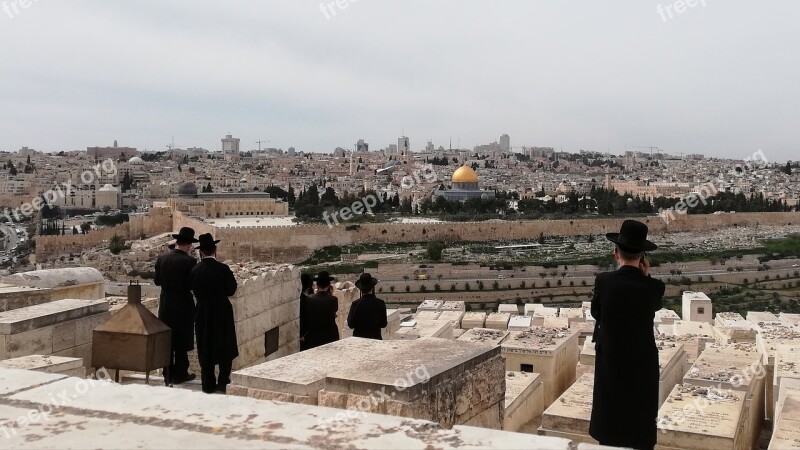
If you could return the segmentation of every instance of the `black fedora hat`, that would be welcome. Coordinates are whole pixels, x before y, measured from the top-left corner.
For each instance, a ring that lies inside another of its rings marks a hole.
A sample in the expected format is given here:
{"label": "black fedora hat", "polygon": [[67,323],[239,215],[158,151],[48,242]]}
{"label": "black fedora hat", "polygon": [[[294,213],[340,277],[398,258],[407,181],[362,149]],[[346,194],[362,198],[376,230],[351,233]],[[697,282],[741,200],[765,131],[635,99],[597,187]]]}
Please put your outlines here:
{"label": "black fedora hat", "polygon": [[648,231],[647,225],[641,222],[633,220],[626,220],[622,225],[619,233],[607,233],[606,238],[620,246],[622,250],[636,252],[657,250],[658,246],[647,239]]}
{"label": "black fedora hat", "polygon": [[214,240],[212,234],[207,233],[199,236],[199,245],[196,249],[203,250],[210,250],[214,249],[219,242],[222,242],[219,240]]}
{"label": "black fedora hat", "polygon": [[363,273],[355,283],[354,283],[356,287],[362,291],[369,291],[373,289],[380,281],[374,278],[368,273]]}
{"label": "black fedora hat", "polygon": [[172,237],[179,243],[195,243],[199,242],[195,237],[195,230],[189,227],[184,227],[180,229],[179,234],[172,234]]}
{"label": "black fedora hat", "polygon": [[329,272],[325,271],[321,271],[313,280],[315,282],[320,286],[327,286],[331,284],[331,282],[336,281],[335,277],[330,276]]}

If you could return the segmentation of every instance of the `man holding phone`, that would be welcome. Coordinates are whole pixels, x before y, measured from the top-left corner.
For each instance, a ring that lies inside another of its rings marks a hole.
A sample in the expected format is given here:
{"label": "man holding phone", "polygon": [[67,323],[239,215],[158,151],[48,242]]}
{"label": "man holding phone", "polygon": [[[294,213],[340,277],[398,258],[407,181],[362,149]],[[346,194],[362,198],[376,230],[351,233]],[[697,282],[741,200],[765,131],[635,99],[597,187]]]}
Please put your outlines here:
{"label": "man holding phone", "polygon": [[662,308],[662,300],[665,290],[664,283],[649,276],[650,262],[645,258],[646,252],[658,249],[655,244],[647,240],[648,228],[644,223],[628,219],[623,223],[620,233],[608,233],[607,238],[615,244],[614,255],[620,265],[618,271],[597,274],[591,312],[596,321],[593,339],[596,346],[596,356],[593,404],[589,434],[602,445],[652,450],[657,440],[656,422],[658,410],[659,370],[658,350],[654,339],[653,324],[655,312]]}

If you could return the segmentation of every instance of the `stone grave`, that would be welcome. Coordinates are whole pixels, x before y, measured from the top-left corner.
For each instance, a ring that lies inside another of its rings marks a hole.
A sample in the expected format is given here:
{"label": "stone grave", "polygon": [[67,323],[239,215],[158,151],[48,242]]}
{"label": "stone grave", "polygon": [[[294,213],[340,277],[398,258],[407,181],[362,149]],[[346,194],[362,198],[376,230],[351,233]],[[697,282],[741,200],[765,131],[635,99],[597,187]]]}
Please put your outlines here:
{"label": "stone grave", "polygon": [[[793,344],[800,345],[800,330],[793,327],[789,327],[780,322],[760,322],[758,326],[758,333],[756,339],[756,347],[762,355],[767,380],[773,380],[775,369],[775,356],[779,345],[784,344]],[[771,386],[766,389],[766,419],[772,420],[774,414],[775,399],[772,397],[774,392]]]}
{"label": "stone grave", "polygon": [[684,382],[695,386],[720,389],[740,393],[744,401],[741,417],[741,426],[737,433],[737,440],[754,446],[759,436],[764,414],[764,394],[765,380],[758,375],[764,373],[761,356],[752,346],[740,344],[733,346],[712,346],[706,349],[694,363],[683,378]]}
{"label": "stone grave", "polygon": [[566,438],[578,443],[586,443],[597,444],[597,441],[589,436],[589,429],[592,407],[594,378],[593,374],[585,374],[579,379],[545,410],[542,417],[542,423],[538,433],[545,436]]}
{"label": "stone grave", "polygon": [[467,312],[462,319],[462,328],[466,329],[477,328],[484,328],[486,320],[487,313],[483,312]]}
{"label": "stone grave", "polygon": [[684,383],[675,387],[658,411],[658,429],[656,450],[671,450],[675,449],[696,450],[717,450],[746,449],[752,445],[740,431],[744,414],[745,396],[743,392],[699,386]]}
{"label": "stone grave", "polygon": [[716,326],[725,327],[734,325],[746,319],[740,314],[735,312],[718,312],[715,317],[714,323]]}
{"label": "stone grave", "polygon": [[662,309],[655,312],[654,324],[655,326],[662,325],[670,325],[677,321],[681,319],[679,315],[675,311],[668,309]]}
{"label": "stone grave", "polygon": [[44,289],[25,286],[16,286],[8,284],[0,284],[0,312],[23,308],[50,302],[52,293],[51,289]]}
{"label": "stone grave", "polygon": [[512,316],[519,315],[519,308],[517,305],[513,304],[502,304],[498,305],[498,313],[507,313],[511,315]]}
{"label": "stone grave", "polygon": [[782,403],[779,416],[777,417],[774,425],[771,439],[769,445],[768,450],[778,450],[795,449],[800,448],[800,391],[791,391],[785,398]]}
{"label": "stone grave", "polygon": [[559,317],[568,318],[570,326],[575,323],[580,322],[585,322],[584,310],[581,308],[561,308],[559,312]]}
{"label": "stone grave", "polygon": [[580,353],[579,360],[581,364],[586,365],[594,366],[596,353],[595,352],[595,343],[590,339],[586,339],[583,345]]}
{"label": "stone grave", "polygon": [[543,392],[541,375],[536,373],[516,372],[506,372],[505,409],[503,427],[503,431],[520,431],[524,425],[540,420],[543,412]]}
{"label": "stone grave", "polygon": [[234,372],[227,394],[274,400],[430,420],[447,427],[464,424],[500,429],[503,421],[505,388],[505,364],[498,347],[485,343],[442,339],[395,341],[384,341],[350,338]]}
{"label": "stone grave", "polygon": [[388,339],[393,340],[410,340],[430,338],[439,338],[448,339],[452,338],[453,327],[451,321],[447,320],[440,320],[417,320],[416,324],[412,327],[401,327]]}
{"label": "stone grave", "polygon": [[489,344],[493,346],[500,346],[503,340],[509,335],[509,331],[481,328],[474,328],[467,330],[457,340],[464,341],[475,342]]}
{"label": "stone grave", "polygon": [[780,344],[777,349],[775,359],[774,376],[772,381],[773,397],[776,404],[779,399],[779,391],[783,380],[790,379],[795,379],[800,380],[800,343],[795,344]]}
{"label": "stone grave", "polygon": [[445,302],[438,300],[425,300],[417,307],[417,312],[426,311],[439,311]]}
{"label": "stone grave", "polygon": [[510,331],[525,331],[529,329],[532,325],[532,316],[521,316],[517,315],[511,317],[509,322],[508,329]]}
{"label": "stone grave", "polygon": [[458,329],[462,328],[462,322],[465,312],[460,310],[443,310],[437,319],[442,320],[446,320],[450,321],[453,329]]}
{"label": "stone grave", "polygon": [[506,367],[508,371],[518,371],[540,373],[543,381],[545,406],[549,405],[574,382],[578,360],[578,332],[574,331],[550,329],[539,327],[532,327],[529,331],[517,332],[511,332],[501,345],[503,356],[506,360]]}
{"label": "stone grave", "polygon": [[508,330],[508,326],[510,319],[511,315],[508,313],[490,313],[486,319],[485,328],[495,329],[500,330]]}
{"label": "stone grave", "polygon": [[565,317],[544,317],[543,326],[547,328],[564,329],[569,329],[569,319]]}
{"label": "stone grave", "polygon": [[683,348],[683,344],[672,342],[662,342],[658,342],[660,376],[659,377],[659,406],[664,402],[675,385],[679,384],[682,380],[686,366],[686,354]]}

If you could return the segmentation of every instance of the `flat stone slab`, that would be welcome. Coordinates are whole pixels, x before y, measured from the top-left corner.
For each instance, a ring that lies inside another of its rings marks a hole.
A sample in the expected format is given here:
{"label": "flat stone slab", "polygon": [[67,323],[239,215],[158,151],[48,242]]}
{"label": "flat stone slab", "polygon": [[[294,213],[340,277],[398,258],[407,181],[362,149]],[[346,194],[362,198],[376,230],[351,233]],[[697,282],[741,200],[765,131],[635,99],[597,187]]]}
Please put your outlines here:
{"label": "flat stone slab", "polygon": [[534,390],[543,383],[541,375],[537,373],[515,372],[506,372],[505,410],[508,410],[514,406],[515,402],[521,399],[521,395],[529,391]]}
{"label": "flat stone slab", "polygon": [[16,369],[10,369],[2,368],[0,371],[0,396],[6,395],[36,386],[52,383],[67,378],[66,376],[58,374],[52,374]]}
{"label": "flat stone slab", "polygon": [[44,327],[88,316],[102,313],[109,310],[109,304],[105,299],[97,300],[65,299],[43,304],[8,311],[0,312],[0,335],[9,335]]}
{"label": "flat stone slab", "polygon": [[753,383],[757,381],[753,376],[763,371],[761,367],[761,354],[753,349],[747,349],[741,345],[737,347],[709,347],[697,358],[684,377],[684,382],[699,386],[716,387],[720,385],[724,387],[739,391],[749,392]]}
{"label": "flat stone slab", "polygon": [[528,329],[532,326],[532,316],[522,316],[516,315],[511,317],[508,326],[509,331],[524,331]]}
{"label": "flat stone slab", "polygon": [[509,335],[509,331],[481,328],[473,328],[468,330],[457,339],[460,341],[464,341],[484,343],[496,346],[499,346],[505,338]]}
{"label": "flat stone slab", "polygon": [[587,373],[580,378],[555,401],[545,411],[542,417],[542,429],[565,433],[584,435],[589,436],[589,424],[591,417],[593,394],[594,374]]}
{"label": "flat stone slab", "polygon": [[413,398],[421,393],[427,375],[435,386],[439,376],[446,375],[452,371],[461,372],[499,355],[499,347],[486,343],[459,341],[445,339],[380,341],[355,338],[349,338],[320,347],[240,370],[232,373],[232,383],[247,388],[316,397],[321,389],[333,389],[339,386],[346,392],[356,394],[379,390],[383,387],[393,387],[399,380],[410,381],[410,386],[401,392],[405,397]]}
{"label": "flat stone slab", "polygon": [[485,327],[488,328],[502,330],[508,330],[508,324],[512,315],[508,313],[490,313],[486,319],[485,323]]}
{"label": "flat stone slab", "polygon": [[[493,448],[570,449],[568,440],[455,425],[452,430],[445,430],[432,422],[359,412],[348,418],[347,410],[283,403],[233,396],[211,395],[157,386],[123,385],[102,381],[66,378],[46,385],[29,384],[27,389],[10,396],[0,395],[0,421],[14,420],[41,406],[50,404],[64,392],[69,397],[62,410],[50,416],[49,420],[21,427],[12,440],[0,441],[0,448],[200,448],[374,448],[378,449],[401,448],[415,449],[438,448]],[[0,380],[11,378],[4,372],[19,372],[0,368]],[[35,376],[44,374],[26,372]]]}
{"label": "flat stone slab", "polygon": [[511,332],[507,339],[503,342],[502,346],[503,352],[539,355],[551,355],[569,339],[573,335],[579,333],[576,331],[568,331],[539,327],[532,327],[529,331],[517,332]]}
{"label": "flat stone slab", "polygon": [[780,413],[774,426],[771,440],[768,449],[773,450],[795,449],[800,447],[800,393],[794,392],[785,397]]}
{"label": "flat stone slab", "polygon": [[500,304],[498,307],[498,313],[508,313],[512,315],[512,316],[517,315],[519,315],[519,308],[517,305],[509,304]]}
{"label": "flat stone slab", "polygon": [[745,403],[745,393],[735,391],[683,384],[675,387],[659,410],[658,417],[658,445],[668,448],[715,450],[725,450],[736,447],[738,430]]}
{"label": "flat stone slab", "polygon": [[31,355],[22,357],[4,360],[0,361],[0,368],[29,370],[48,373],[61,373],[79,370],[84,370],[82,358],[77,358],[48,355]]}

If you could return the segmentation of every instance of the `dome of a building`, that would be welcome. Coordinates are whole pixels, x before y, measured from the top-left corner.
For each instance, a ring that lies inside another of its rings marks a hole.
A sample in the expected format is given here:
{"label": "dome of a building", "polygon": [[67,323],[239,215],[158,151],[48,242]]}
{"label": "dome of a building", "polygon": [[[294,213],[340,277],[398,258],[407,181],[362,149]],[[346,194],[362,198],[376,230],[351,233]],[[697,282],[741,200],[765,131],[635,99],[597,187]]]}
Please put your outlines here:
{"label": "dome of a building", "polygon": [[144,162],[140,157],[136,156],[135,156],[131,158],[130,158],[128,162],[129,164],[136,165],[142,165],[145,163]]}
{"label": "dome of a building", "polygon": [[462,166],[457,170],[453,173],[451,181],[454,183],[478,183],[478,176],[476,172],[470,167],[466,166]]}
{"label": "dome of a building", "polygon": [[111,184],[107,184],[101,188],[100,189],[101,192],[115,192],[118,190]]}
{"label": "dome of a building", "polygon": [[198,191],[197,187],[194,183],[190,182],[184,182],[178,186],[178,195],[197,195]]}

